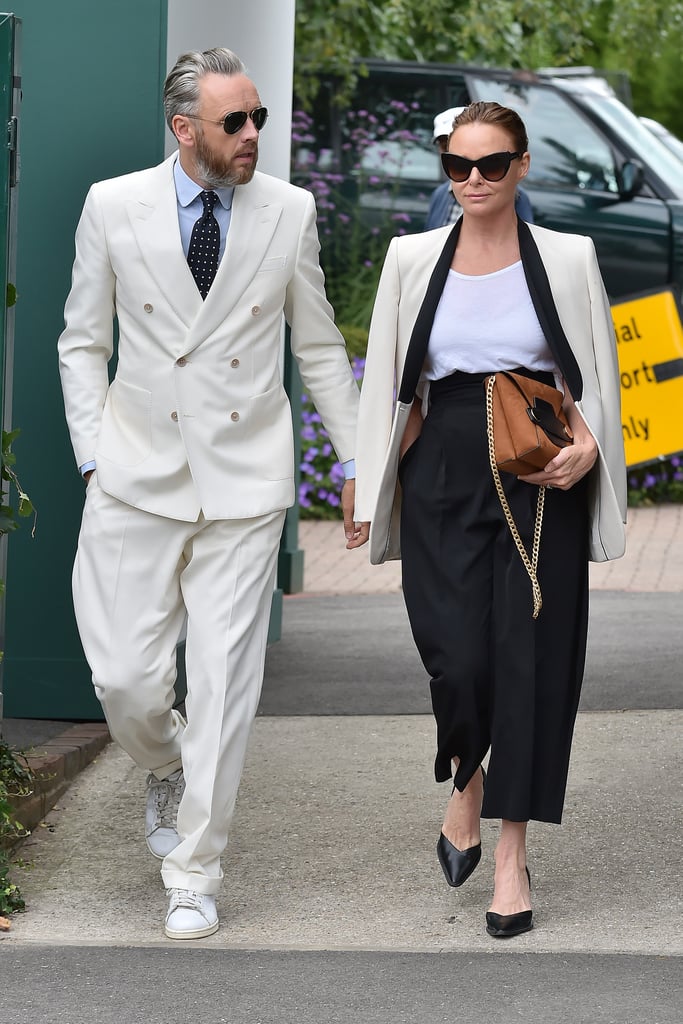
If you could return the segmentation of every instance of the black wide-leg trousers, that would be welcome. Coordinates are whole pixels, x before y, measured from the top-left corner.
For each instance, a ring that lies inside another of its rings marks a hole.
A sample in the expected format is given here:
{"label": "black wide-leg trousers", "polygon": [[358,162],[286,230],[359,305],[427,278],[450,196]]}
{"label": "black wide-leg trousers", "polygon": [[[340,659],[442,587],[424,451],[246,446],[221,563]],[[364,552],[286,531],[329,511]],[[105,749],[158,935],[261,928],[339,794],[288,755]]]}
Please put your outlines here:
{"label": "black wide-leg trousers", "polygon": [[[452,776],[452,757],[460,760],[454,782],[462,791],[489,750],[490,756],[482,816],[517,821],[561,822],[573,731],[584,668],[588,617],[588,533],[586,480],[567,491],[547,490],[538,571],[544,606],[534,621],[531,584],[513,540],[494,486],[487,449],[484,375],[457,373],[431,386],[429,411],[419,438],[406,453],[398,469],[402,488],[401,533],[404,597],[415,642],[431,681],[431,698],[437,729],[436,780],[444,781]],[[507,498],[527,551],[531,552],[538,489],[505,472],[501,474]]]}

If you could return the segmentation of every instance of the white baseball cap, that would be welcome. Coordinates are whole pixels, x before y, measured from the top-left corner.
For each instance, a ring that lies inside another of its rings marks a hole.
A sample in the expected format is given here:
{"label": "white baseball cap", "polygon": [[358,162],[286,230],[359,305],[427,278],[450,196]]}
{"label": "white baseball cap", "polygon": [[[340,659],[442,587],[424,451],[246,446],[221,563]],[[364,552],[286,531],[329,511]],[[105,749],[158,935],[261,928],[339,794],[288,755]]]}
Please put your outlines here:
{"label": "white baseball cap", "polygon": [[449,136],[451,133],[454,119],[464,111],[465,106],[457,106],[459,107],[450,108],[436,115],[434,119],[434,125],[433,138],[436,139],[442,136]]}

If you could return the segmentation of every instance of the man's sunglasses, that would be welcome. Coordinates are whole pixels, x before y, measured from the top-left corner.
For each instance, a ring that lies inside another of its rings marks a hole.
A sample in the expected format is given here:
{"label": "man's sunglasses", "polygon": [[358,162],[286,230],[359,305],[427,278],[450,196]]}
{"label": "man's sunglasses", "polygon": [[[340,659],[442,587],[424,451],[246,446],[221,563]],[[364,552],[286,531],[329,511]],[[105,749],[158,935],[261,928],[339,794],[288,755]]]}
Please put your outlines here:
{"label": "man's sunglasses", "polygon": [[226,134],[233,135],[237,133],[243,128],[249,117],[258,131],[264,127],[268,117],[268,109],[263,106],[255,108],[249,112],[241,111],[237,111],[229,113],[222,119],[217,121],[200,117],[196,115],[184,115],[198,120],[205,121],[222,126]]}
{"label": "man's sunglasses", "polygon": [[455,154],[449,153],[441,154],[442,165],[445,172],[452,181],[462,183],[468,180],[472,171],[476,166],[483,178],[488,181],[495,182],[502,180],[508,173],[512,160],[521,157],[521,152],[507,152],[494,153],[475,160],[470,160]]}

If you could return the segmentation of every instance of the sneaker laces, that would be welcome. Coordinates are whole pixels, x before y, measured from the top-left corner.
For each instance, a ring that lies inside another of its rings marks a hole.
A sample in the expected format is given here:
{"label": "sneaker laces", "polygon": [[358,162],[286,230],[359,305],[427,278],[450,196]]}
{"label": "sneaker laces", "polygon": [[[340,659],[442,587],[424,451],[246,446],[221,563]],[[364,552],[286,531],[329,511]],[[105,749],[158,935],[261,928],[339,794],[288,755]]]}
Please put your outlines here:
{"label": "sneaker laces", "polygon": [[185,787],[184,774],[180,771],[176,774],[160,781],[151,772],[147,779],[147,785],[151,794],[155,815],[154,829],[165,828],[176,829],[178,809]]}
{"label": "sneaker laces", "polygon": [[180,908],[194,910],[200,912],[202,911],[202,905],[203,895],[194,891],[182,889],[171,889],[170,893],[169,914]]}

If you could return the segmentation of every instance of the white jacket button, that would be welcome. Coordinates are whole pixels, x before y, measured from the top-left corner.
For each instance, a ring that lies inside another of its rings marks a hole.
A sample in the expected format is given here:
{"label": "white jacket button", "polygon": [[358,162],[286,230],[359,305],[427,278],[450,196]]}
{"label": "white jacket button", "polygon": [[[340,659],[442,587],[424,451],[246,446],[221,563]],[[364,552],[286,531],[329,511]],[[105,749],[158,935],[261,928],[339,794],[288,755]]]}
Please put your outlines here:
{"label": "white jacket button", "polygon": [[237,358],[233,358],[230,363],[231,368],[238,368],[240,364],[240,360]]}
{"label": "white jacket button", "polygon": [[153,305],[149,303],[145,303],[143,308],[146,313],[151,313],[153,310]]}
{"label": "white jacket button", "polygon": [[236,411],[231,412],[231,417],[230,417],[233,422],[235,422],[239,421],[240,417],[239,413]]}
{"label": "white jacket button", "polygon": [[181,357],[176,360],[176,365],[180,367],[184,367],[187,363],[187,359],[185,357]]}
{"label": "white jacket button", "polygon": [[252,307],[251,312],[253,316],[258,316],[261,312],[261,307],[257,305],[256,305]]}
{"label": "white jacket button", "polygon": [[178,415],[177,411],[173,411],[170,418],[175,422],[179,421],[178,420]]}

